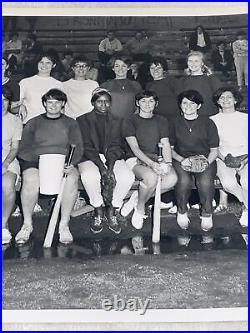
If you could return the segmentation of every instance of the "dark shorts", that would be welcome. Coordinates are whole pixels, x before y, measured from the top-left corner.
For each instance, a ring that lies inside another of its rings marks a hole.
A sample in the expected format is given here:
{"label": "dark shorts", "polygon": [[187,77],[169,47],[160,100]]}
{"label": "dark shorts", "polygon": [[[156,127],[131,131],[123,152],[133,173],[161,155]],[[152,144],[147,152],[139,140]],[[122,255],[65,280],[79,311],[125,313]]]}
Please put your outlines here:
{"label": "dark shorts", "polygon": [[22,174],[25,170],[32,168],[39,169],[39,162],[37,161],[38,162],[34,161],[28,161],[21,159],[19,159],[20,166]]}

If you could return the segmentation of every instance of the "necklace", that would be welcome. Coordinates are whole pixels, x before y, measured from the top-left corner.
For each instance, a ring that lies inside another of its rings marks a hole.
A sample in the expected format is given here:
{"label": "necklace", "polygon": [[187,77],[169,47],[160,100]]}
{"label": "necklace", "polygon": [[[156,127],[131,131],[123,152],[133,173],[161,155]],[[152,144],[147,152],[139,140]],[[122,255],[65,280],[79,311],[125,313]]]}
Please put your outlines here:
{"label": "necklace", "polygon": [[196,123],[196,121],[198,117],[192,120],[187,120],[184,118],[183,117],[184,121],[184,122],[189,132],[192,133],[194,127]]}
{"label": "necklace", "polygon": [[[120,88],[124,91],[128,83],[127,79],[119,79],[121,80],[117,79],[116,78],[116,83],[118,83],[119,88]],[[123,82],[120,82],[121,81]]]}

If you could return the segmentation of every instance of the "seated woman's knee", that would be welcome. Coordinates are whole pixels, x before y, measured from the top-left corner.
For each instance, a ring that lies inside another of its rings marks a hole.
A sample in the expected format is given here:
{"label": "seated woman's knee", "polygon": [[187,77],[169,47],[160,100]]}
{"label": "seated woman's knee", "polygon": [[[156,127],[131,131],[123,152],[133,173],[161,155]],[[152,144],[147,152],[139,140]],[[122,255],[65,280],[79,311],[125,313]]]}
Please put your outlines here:
{"label": "seated woman's knee", "polygon": [[80,176],[83,183],[87,183],[85,182],[92,184],[100,183],[101,176],[99,172],[98,173],[95,169],[89,168],[85,170],[83,171],[85,172],[81,172]]}
{"label": "seated woman's knee", "polygon": [[79,173],[76,168],[74,168],[71,173],[67,176],[67,182],[75,185],[78,185]]}
{"label": "seated woman's knee", "polygon": [[230,177],[226,178],[222,178],[220,179],[222,186],[223,187],[225,191],[230,192],[232,188],[236,188],[234,187],[238,185],[236,178],[236,177]]}
{"label": "seated woman's knee", "polygon": [[147,187],[148,188],[154,188],[156,186],[157,182],[157,176],[156,174],[152,172],[150,172],[146,173],[143,177],[143,182]]}
{"label": "seated woman's knee", "polygon": [[39,175],[38,170],[34,169],[29,169],[25,171],[24,170],[22,177],[22,188],[28,191],[38,191],[39,189]]}

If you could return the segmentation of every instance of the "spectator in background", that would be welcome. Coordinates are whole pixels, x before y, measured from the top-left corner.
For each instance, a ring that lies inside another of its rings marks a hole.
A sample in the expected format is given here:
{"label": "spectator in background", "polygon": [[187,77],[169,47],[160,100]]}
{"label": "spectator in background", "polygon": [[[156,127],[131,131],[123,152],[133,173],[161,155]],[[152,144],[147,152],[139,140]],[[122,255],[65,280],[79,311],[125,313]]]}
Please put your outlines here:
{"label": "spectator in background", "polygon": [[152,75],[153,81],[148,83],[147,84],[145,89],[155,91],[159,99],[158,104],[156,105],[154,113],[162,115],[170,120],[171,117],[175,117],[179,112],[177,103],[176,98],[176,84],[174,76],[170,78],[166,76],[168,68],[167,63],[165,59],[161,57],[154,57],[150,62],[149,66],[151,77]]}
{"label": "spectator in background", "polygon": [[72,63],[74,58],[73,53],[73,51],[69,49],[66,49],[63,54],[63,58],[61,62],[63,67],[63,72],[61,77],[61,81],[65,81],[68,80],[74,76],[74,74],[72,68]]}
{"label": "spectator in background", "polygon": [[90,66],[87,74],[87,78],[90,80],[97,81],[98,83],[99,77],[99,70],[94,66],[94,62],[89,60],[89,66]]}
{"label": "spectator in background", "polygon": [[23,70],[25,74],[26,77],[29,77],[35,75],[37,71],[36,60],[37,56],[42,53],[43,49],[41,44],[37,41],[36,35],[31,33],[32,34],[28,34],[26,40],[24,44],[24,51],[23,66]]}
{"label": "spectator in background", "polygon": [[23,45],[22,41],[19,37],[19,33],[15,32],[11,34],[10,37],[9,41],[6,43],[5,48],[6,46],[5,51],[8,55],[8,57],[10,69],[12,72],[16,70],[17,69],[17,65],[20,64],[20,63],[22,59],[22,49]]}
{"label": "spectator in background", "polygon": [[124,48],[128,54],[132,57],[133,61],[149,62],[151,57],[150,52],[151,44],[150,46],[150,41],[146,35],[145,32],[141,31],[137,31],[134,37],[128,40],[124,47]]}
{"label": "spectator in background", "polygon": [[245,83],[246,88],[248,85],[248,42],[246,34],[244,31],[238,31],[237,34],[237,38],[235,42],[234,41],[232,45],[233,51],[234,61],[236,69],[237,77],[237,81],[239,89],[241,91]]}
{"label": "spectator in background", "polygon": [[66,114],[67,115],[75,119],[80,116],[91,111],[92,111],[92,106],[91,102],[92,92],[95,89],[99,86],[97,82],[89,79],[87,77],[88,72],[90,67],[89,62],[84,56],[80,56],[73,59],[72,68],[74,75],[75,76],[67,81],[63,82],[63,89],[67,96],[68,100],[65,110]]}
{"label": "spectator in background", "polygon": [[211,46],[211,42],[210,38],[208,34],[205,30],[202,25],[198,25],[195,29],[195,31],[191,34],[189,42],[189,47],[190,51],[200,51],[204,53],[208,52],[210,50]]}
{"label": "spectator in background", "polygon": [[101,62],[101,64],[106,66],[109,60],[117,54],[117,52],[123,51],[122,50],[123,48],[121,42],[116,37],[114,31],[108,31],[107,33],[107,37],[100,42],[98,50],[98,56]]}
{"label": "spectator in background", "polygon": [[102,83],[100,86],[110,91],[112,97],[111,114],[119,118],[125,118],[130,115],[134,113],[136,109],[135,102],[135,95],[141,91],[142,89],[139,83],[131,80],[127,78],[128,72],[130,68],[131,61],[128,57],[124,56],[117,56],[113,61],[112,68],[115,74],[115,79]]}
{"label": "spectator in background", "polygon": [[214,70],[219,71],[221,71],[224,76],[228,78],[230,76],[228,72],[232,69],[233,65],[233,56],[231,52],[231,51],[226,49],[226,44],[224,41],[220,41],[216,43],[217,49],[212,53],[211,60],[214,67]]}

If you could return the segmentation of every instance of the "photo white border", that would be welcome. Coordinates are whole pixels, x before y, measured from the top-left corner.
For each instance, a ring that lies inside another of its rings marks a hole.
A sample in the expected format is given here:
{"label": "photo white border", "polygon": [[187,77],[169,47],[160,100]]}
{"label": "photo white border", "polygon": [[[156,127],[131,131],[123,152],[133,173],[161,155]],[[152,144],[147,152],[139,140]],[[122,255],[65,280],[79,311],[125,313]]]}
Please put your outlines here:
{"label": "photo white border", "polygon": [[[202,327],[202,322],[206,324],[206,329],[210,328],[215,329],[214,324],[224,322],[223,330],[230,330],[235,327],[234,323],[238,323],[237,327],[240,331],[247,329],[248,315],[248,308],[245,307],[241,308],[222,308],[200,309],[190,309],[148,310],[145,315],[141,316],[135,312],[125,311],[120,312],[116,311],[90,310],[3,310],[2,315],[3,329],[9,330],[18,328],[25,329],[31,324],[30,329],[41,328],[40,324],[44,323],[45,326],[51,323],[63,324],[67,330],[74,329],[75,325],[81,323],[89,324],[92,323],[100,323],[94,327],[98,330],[106,328],[105,324],[115,324],[116,328],[110,325],[110,329],[120,328],[118,324],[125,323],[147,323],[151,325],[153,323],[159,323],[159,330],[161,327],[160,323],[175,324],[180,328],[177,324],[192,324],[191,329]],[[2,15],[19,16],[84,16],[88,15],[99,16],[203,16],[243,14],[248,14],[248,2],[202,2],[143,2],[133,3],[95,2],[89,3],[75,2],[71,3],[67,2],[2,2]],[[54,329],[56,327],[49,325],[50,329]],[[105,8],[108,12],[102,12]],[[136,330],[141,327],[135,326]],[[67,317],[67,323],[64,322]],[[175,330],[174,326],[170,326]]]}

